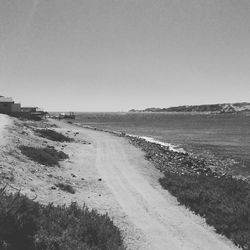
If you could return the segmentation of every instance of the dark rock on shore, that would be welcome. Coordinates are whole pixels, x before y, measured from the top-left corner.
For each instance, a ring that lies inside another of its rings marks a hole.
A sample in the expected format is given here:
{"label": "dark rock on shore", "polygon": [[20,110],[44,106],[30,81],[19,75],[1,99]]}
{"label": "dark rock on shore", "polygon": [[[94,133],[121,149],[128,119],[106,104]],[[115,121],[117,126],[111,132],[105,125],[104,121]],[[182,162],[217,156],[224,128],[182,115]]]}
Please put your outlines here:
{"label": "dark rock on shore", "polygon": [[[149,142],[144,139],[137,137],[126,136],[129,140],[131,144],[142,149],[142,150],[146,152],[145,158],[150,161],[162,172],[168,172],[177,174],[181,175],[186,174],[192,175],[203,174],[209,175],[218,176],[224,175],[227,171],[225,166],[219,166],[216,162],[209,159],[202,158],[186,153],[171,151],[169,147],[160,145],[160,144]],[[216,164],[216,167],[213,165]]]}

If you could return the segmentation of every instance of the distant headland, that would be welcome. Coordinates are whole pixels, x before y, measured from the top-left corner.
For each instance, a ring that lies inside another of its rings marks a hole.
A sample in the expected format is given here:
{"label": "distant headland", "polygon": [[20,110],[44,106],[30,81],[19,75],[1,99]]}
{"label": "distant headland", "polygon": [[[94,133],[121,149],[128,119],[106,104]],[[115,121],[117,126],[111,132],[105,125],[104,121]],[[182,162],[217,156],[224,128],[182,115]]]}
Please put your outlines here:
{"label": "distant headland", "polygon": [[214,104],[194,105],[186,105],[173,107],[165,108],[149,108],[142,110],[136,110],[134,109],[128,111],[130,112],[198,112],[219,113],[234,113],[250,111],[250,103],[244,102],[240,102],[242,103],[232,103]]}

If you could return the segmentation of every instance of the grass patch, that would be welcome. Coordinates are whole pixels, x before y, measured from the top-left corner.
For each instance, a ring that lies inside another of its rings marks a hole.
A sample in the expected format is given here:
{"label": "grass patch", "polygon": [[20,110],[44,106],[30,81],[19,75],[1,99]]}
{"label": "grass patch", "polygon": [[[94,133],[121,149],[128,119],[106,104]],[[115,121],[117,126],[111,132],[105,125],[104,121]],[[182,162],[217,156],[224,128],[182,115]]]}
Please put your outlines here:
{"label": "grass patch", "polygon": [[42,205],[18,194],[12,195],[8,195],[0,191],[0,250],[68,250],[72,249],[77,250],[122,250],[124,249],[120,232],[107,215],[100,215],[94,210],[89,210],[86,206],[80,207],[74,202],[68,207],[64,206]]}
{"label": "grass patch", "polygon": [[59,161],[69,158],[69,156],[62,151],[58,151],[52,147],[38,148],[26,146],[20,146],[20,148],[21,152],[32,160],[44,165],[51,166],[59,165]]}
{"label": "grass patch", "polygon": [[46,138],[53,141],[64,142],[72,142],[73,140],[73,139],[69,137],[55,131],[50,129],[39,129],[35,131],[41,136],[41,137]]}
{"label": "grass patch", "polygon": [[62,190],[63,191],[73,194],[75,194],[75,191],[73,187],[69,184],[61,183],[59,183],[54,186],[56,186]]}
{"label": "grass patch", "polygon": [[180,175],[173,173],[165,172],[165,176],[160,179],[160,184],[172,194],[177,197],[178,201],[206,219],[207,223],[215,228],[217,232],[224,235],[233,241],[235,244],[240,246],[244,249],[250,249],[250,184],[247,183],[241,180],[237,180],[229,176],[223,176],[219,178],[215,178],[214,176],[206,176],[205,174],[197,175]]}

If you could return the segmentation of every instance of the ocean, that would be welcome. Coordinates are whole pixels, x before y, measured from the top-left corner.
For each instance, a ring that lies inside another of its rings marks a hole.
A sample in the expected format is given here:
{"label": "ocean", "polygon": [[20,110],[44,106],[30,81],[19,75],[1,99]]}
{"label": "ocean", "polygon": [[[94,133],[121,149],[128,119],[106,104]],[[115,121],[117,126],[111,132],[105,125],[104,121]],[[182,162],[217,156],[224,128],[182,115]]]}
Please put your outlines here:
{"label": "ocean", "polygon": [[250,175],[250,114],[205,114],[175,113],[121,113],[77,113],[76,122],[82,124],[104,129],[119,131],[135,135],[149,137],[155,140],[166,143],[170,143],[174,145],[182,148],[188,152],[196,154],[211,155],[219,159],[233,159],[238,162],[233,166],[232,171],[236,174],[240,174],[246,177]]}

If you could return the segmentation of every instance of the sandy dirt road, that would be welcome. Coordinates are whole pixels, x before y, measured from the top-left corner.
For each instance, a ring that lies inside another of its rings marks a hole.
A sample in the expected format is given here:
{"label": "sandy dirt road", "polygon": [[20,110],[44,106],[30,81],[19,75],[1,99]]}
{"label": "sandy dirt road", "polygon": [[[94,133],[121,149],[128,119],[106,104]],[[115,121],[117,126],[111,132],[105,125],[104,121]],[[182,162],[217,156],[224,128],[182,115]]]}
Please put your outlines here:
{"label": "sandy dirt road", "polygon": [[[193,214],[182,206],[179,206],[175,198],[166,191],[162,189],[158,182],[160,174],[149,162],[145,160],[143,152],[130,144],[126,139],[114,136],[107,133],[81,128],[77,128],[81,135],[90,139],[95,149],[95,159],[93,163],[96,170],[101,177],[105,185],[109,190],[112,197],[120,205],[110,209],[121,209],[126,216],[127,223],[132,223],[135,230],[134,234],[142,235],[141,240],[141,245],[129,247],[129,249],[171,250],[188,249],[192,250],[205,249],[217,250],[230,249],[238,249],[228,240],[214,232],[212,228],[208,227],[205,223],[203,219]],[[74,129],[74,127],[66,124],[66,128]],[[62,123],[57,124],[62,126]]]}

